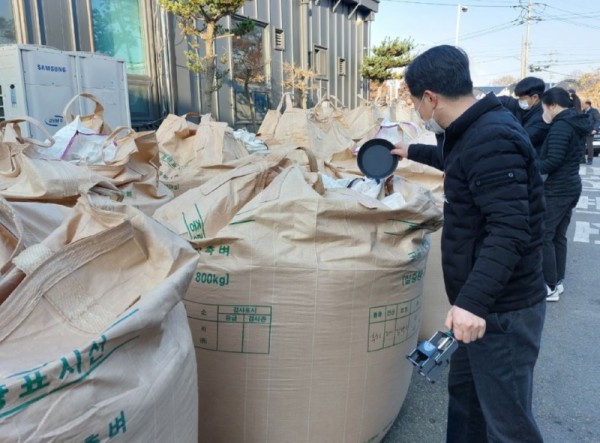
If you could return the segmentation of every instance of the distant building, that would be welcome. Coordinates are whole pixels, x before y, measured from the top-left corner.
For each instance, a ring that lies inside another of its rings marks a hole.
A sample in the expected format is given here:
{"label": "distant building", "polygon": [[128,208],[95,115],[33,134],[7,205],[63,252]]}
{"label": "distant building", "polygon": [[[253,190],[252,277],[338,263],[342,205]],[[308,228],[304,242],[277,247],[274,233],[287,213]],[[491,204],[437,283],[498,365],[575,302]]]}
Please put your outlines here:
{"label": "distant building", "polygon": [[[199,77],[187,70],[184,53],[188,43],[181,36],[174,17],[167,15],[158,5],[156,0],[12,0],[0,2],[0,43],[17,43],[46,45],[65,50],[99,52],[124,59],[127,63],[131,113],[134,125],[153,127],[168,113],[182,114],[189,111],[199,111],[201,100]],[[217,42],[217,54],[231,54],[243,46],[244,39],[259,43],[259,56],[265,61],[263,79],[251,85],[258,118],[278,101],[282,93],[283,64],[287,62],[303,68],[313,68],[318,74],[318,89],[311,98],[313,102],[324,94],[334,95],[347,107],[357,106],[358,94],[367,95],[367,86],[359,74],[360,66],[370,47],[370,26],[379,5],[379,0],[254,0],[246,3],[235,16],[225,19],[223,25],[229,27],[238,20],[249,18],[255,22],[255,30],[239,39],[222,39]],[[229,56],[228,73],[212,111],[218,119],[236,125],[248,123],[249,114],[241,86],[236,80],[236,65]]]}

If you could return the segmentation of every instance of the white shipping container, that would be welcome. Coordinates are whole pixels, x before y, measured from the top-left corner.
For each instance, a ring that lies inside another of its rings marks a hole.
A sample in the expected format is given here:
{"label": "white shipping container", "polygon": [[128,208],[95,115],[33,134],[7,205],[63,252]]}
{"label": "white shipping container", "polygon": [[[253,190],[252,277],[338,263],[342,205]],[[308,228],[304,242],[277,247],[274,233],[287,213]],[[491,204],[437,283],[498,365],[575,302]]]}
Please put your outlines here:
{"label": "white shipping container", "polygon": [[[92,53],[63,51],[43,46],[10,44],[12,45],[0,45],[0,120],[29,116],[41,122],[51,135],[64,125],[62,114],[65,106],[73,96],[86,91],[96,96],[105,108],[104,118],[111,127],[131,126],[125,62],[111,57]],[[88,100],[80,100],[78,104],[74,104],[70,110],[71,114],[88,114],[93,112],[93,104]],[[38,138],[43,138],[34,128],[32,136]]]}

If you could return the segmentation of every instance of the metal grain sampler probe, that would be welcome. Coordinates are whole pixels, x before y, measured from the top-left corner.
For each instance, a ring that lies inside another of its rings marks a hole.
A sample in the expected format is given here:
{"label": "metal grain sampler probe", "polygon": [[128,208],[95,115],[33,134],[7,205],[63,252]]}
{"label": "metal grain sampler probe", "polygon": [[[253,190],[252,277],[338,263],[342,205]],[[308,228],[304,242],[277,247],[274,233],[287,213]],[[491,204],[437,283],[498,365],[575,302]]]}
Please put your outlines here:
{"label": "metal grain sampler probe", "polygon": [[428,340],[423,341],[411,352],[406,357],[417,369],[419,373],[427,378],[430,382],[434,383],[449,364],[450,358],[452,354],[458,347],[458,343],[453,336],[452,331],[438,331]]}

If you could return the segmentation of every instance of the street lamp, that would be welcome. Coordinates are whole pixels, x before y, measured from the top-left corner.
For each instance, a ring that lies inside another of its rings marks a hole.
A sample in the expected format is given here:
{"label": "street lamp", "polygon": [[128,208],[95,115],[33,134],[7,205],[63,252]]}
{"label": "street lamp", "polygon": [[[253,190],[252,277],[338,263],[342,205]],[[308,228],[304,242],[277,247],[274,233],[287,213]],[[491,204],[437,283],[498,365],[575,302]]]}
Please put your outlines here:
{"label": "street lamp", "polygon": [[460,21],[461,13],[465,13],[468,11],[468,7],[460,4],[457,4],[457,8],[456,27],[455,42],[455,46],[458,46],[459,39]]}

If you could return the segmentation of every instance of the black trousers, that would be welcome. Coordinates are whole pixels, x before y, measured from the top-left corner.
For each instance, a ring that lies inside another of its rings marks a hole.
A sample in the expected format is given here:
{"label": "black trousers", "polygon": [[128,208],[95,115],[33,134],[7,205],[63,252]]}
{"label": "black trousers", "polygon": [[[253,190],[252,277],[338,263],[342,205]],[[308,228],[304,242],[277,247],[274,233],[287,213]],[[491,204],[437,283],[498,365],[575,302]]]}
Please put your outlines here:
{"label": "black trousers", "polygon": [[588,135],[586,138],[586,143],[585,150],[587,154],[587,161],[589,161],[593,160],[594,154],[593,139],[593,135]]}
{"label": "black trousers", "polygon": [[566,270],[567,246],[567,239],[566,234],[571,220],[572,212],[579,200],[579,196],[573,196],[569,197],[546,197],[545,227],[543,241],[543,271],[546,284],[554,288],[557,282],[564,279]]}
{"label": "black trousers", "polygon": [[448,387],[450,395],[448,409],[447,443],[541,443],[543,439],[532,413],[533,371],[539,352],[546,307],[546,300],[531,307],[506,313],[490,314],[486,319],[486,332],[483,338],[467,345],[461,344],[451,359]]}

